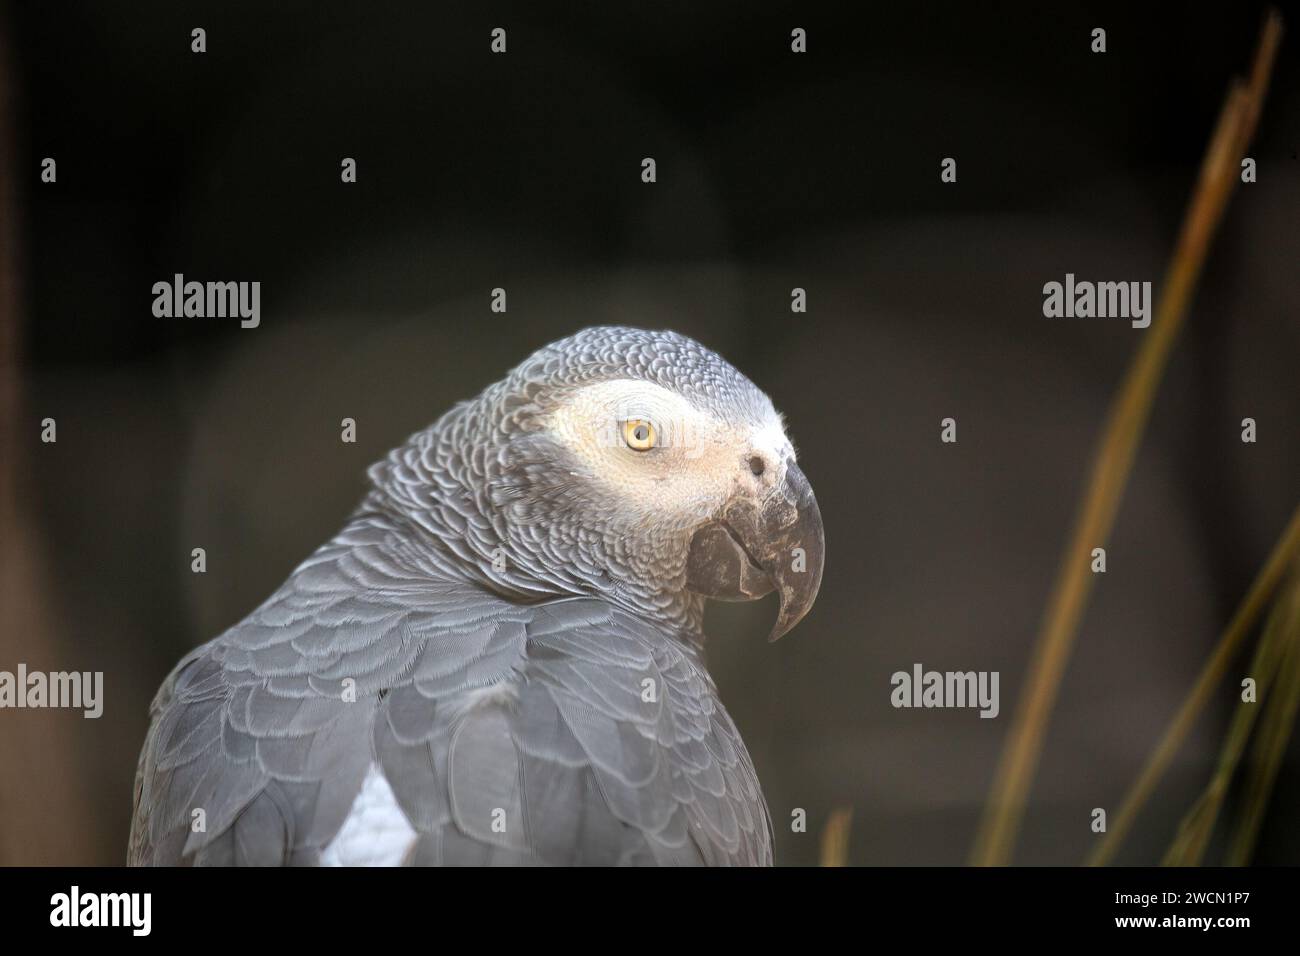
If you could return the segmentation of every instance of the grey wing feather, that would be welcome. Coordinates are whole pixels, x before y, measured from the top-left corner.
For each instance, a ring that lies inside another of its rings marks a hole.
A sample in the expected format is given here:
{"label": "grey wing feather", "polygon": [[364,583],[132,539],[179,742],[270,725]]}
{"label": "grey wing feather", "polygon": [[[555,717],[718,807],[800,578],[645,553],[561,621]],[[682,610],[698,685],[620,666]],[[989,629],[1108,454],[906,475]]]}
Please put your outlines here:
{"label": "grey wing feather", "polygon": [[749,756],[693,650],[615,606],[596,599],[568,599],[513,611],[524,616],[523,644],[509,672],[456,694],[438,698],[419,676],[426,664],[423,656],[412,682],[393,691],[381,705],[374,736],[380,763],[400,803],[421,836],[417,862],[464,864],[531,861],[558,864],[771,864],[771,822]]}
{"label": "grey wing feather", "polygon": [[693,649],[651,625],[598,599],[571,599],[523,607],[486,593],[403,576],[389,558],[389,530],[381,524],[353,528],[301,567],[282,589],[240,625],[184,658],[159,690],[138,771],[129,859],[132,864],[312,865],[341,827],[371,765],[377,763],[418,837],[409,861],[418,864],[765,864],[771,861],[770,821],[747,753]]}
{"label": "grey wing feather", "polygon": [[389,530],[377,525],[342,536],[303,565],[277,593],[239,625],[186,656],[162,685],[151,707],[152,721],[137,771],[136,800],[128,859],[131,864],[311,864],[344,822],[372,760],[369,742],[380,691],[409,671],[421,647],[416,631],[429,623],[421,601],[396,578],[368,588],[388,565],[383,550]]}

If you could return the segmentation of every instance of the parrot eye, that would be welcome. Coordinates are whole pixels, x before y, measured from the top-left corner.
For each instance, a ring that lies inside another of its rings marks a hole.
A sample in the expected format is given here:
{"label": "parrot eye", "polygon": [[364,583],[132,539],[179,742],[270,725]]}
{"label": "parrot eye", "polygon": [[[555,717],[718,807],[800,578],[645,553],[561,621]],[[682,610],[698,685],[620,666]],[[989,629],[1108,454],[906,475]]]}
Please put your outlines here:
{"label": "parrot eye", "polygon": [[647,451],[655,447],[657,438],[655,428],[650,422],[643,419],[630,419],[624,423],[623,432],[625,443],[632,449],[641,452]]}

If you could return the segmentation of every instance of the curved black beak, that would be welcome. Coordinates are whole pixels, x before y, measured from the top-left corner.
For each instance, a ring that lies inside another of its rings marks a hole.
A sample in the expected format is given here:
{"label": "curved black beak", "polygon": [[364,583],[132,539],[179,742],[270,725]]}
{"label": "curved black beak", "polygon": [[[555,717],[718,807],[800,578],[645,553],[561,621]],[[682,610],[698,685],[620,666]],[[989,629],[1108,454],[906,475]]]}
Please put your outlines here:
{"label": "curved black beak", "polygon": [[719,519],[696,532],[691,542],[687,568],[687,586],[694,592],[716,599],[733,601],[754,600],[777,589],[781,608],[769,639],[774,641],[792,629],[811,610],[820,586],[824,560],[824,532],[817,502],[806,477],[794,462],[788,462],[782,484],[761,501],[739,499],[729,504]]}

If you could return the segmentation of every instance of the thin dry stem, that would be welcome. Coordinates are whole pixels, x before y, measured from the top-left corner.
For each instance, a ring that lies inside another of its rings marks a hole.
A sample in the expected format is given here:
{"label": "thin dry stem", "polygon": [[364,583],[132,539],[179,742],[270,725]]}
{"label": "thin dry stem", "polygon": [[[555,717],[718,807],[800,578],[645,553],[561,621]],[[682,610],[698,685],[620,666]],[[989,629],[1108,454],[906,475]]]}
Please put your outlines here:
{"label": "thin dry stem", "polygon": [[1215,772],[1202,795],[1185,817],[1163,861],[1163,865],[1184,866],[1199,865],[1212,836],[1216,822],[1262,706],[1258,701],[1270,702],[1276,692],[1279,667],[1292,650],[1291,643],[1300,607],[1294,588],[1274,605],[1247,673],[1255,680],[1256,701],[1242,703],[1235,712],[1222,748]]}
{"label": "thin dry stem", "polygon": [[853,812],[852,807],[841,807],[833,811],[822,833],[821,850],[821,867],[847,867],[849,838]]}
{"label": "thin dry stem", "polygon": [[1287,655],[1273,695],[1265,703],[1266,708],[1252,754],[1251,769],[1244,787],[1243,807],[1223,862],[1231,866],[1244,866],[1250,861],[1267,809],[1270,797],[1300,710],[1300,574],[1293,579],[1290,599],[1292,607],[1287,637]]}
{"label": "thin dry stem", "polygon": [[1009,862],[1055,699],[1092,584],[1089,562],[1091,549],[1107,542],[1160,380],[1184,320],[1213,235],[1236,184],[1240,160],[1254,133],[1281,33],[1281,18],[1271,10],[1263,27],[1249,86],[1233,83],[1209,147],[1162,288],[1155,319],[1146,334],[1109,413],[1074,531],[1063,556],[1022,695],[972,853],[972,862],[979,865],[1003,865]]}
{"label": "thin dry stem", "polygon": [[1112,817],[1107,834],[1088,860],[1090,865],[1105,865],[1110,861],[1188,734],[1213,691],[1236,656],[1290,565],[1300,557],[1300,506],[1298,506],[1283,535],[1274,548],[1175,717],[1124,800],[1118,813]]}

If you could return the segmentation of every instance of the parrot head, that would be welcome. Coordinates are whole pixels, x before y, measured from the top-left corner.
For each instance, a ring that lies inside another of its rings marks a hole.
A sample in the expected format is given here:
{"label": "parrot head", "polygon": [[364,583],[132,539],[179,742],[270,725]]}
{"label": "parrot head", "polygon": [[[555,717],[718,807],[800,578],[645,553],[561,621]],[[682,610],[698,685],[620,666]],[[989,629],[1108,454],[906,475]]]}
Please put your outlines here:
{"label": "parrot head", "polygon": [[[598,326],[545,346],[473,401],[457,407],[429,431],[412,439],[414,453],[371,473],[378,487],[426,469],[439,501],[437,520],[423,520],[461,556],[470,558],[480,577],[521,596],[597,593],[645,613],[680,619],[710,599],[745,602],[778,591],[780,608],[770,640],[784,635],[807,614],[817,596],[823,568],[824,533],[816,499],[769,397],[719,355],[676,333]],[[448,523],[448,501],[457,512]]]}

